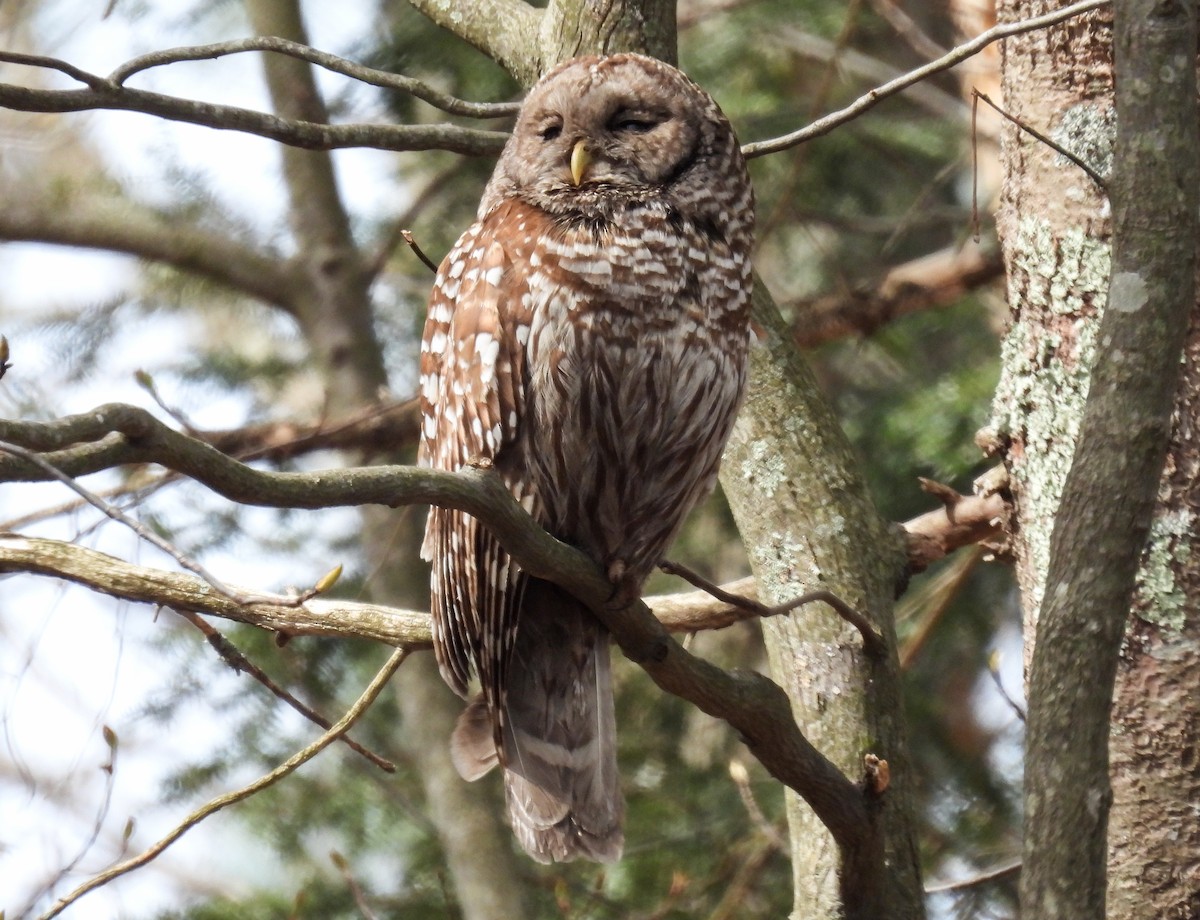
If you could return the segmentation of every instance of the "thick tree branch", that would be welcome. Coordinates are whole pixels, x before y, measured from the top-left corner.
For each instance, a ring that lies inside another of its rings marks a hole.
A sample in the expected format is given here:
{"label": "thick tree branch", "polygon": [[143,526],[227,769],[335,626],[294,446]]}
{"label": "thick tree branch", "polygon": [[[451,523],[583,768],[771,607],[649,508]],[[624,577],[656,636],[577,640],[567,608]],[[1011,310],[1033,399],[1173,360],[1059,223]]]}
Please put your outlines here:
{"label": "thick tree branch", "polygon": [[[431,647],[429,612],[338,599],[312,598],[299,605],[259,602],[243,605],[213,590],[212,586],[196,576],[130,563],[108,554],[63,541],[0,532],[0,573],[25,573],[63,579],[112,597],[223,618],[291,636],[353,637],[416,649]],[[723,602],[702,591],[647,597],[644,602],[664,627],[675,632],[690,632],[723,628],[754,616],[744,609]],[[751,577],[722,586],[730,592],[752,596],[755,587]],[[263,592],[234,586],[234,591],[248,597],[263,596]]]}
{"label": "thick tree branch", "polygon": [[1009,512],[1009,499],[1000,488],[994,488],[969,496],[956,495],[952,501],[943,501],[942,508],[923,514],[903,524],[907,546],[909,572],[919,572],[956,549],[990,540],[1003,532],[1003,526]]}
{"label": "thick tree branch", "polygon": [[[89,74],[91,78],[86,89],[60,90],[33,89],[8,83],[0,83],[0,106],[20,111],[54,113],[80,112],[101,109],[139,112],[171,120],[224,130],[235,130],[268,138],[295,147],[326,150],[350,147],[369,147],[397,151],[442,150],[469,155],[497,155],[507,139],[506,133],[471,129],[448,124],[432,125],[392,125],[350,124],[332,125],[290,120],[254,110],[193,100],[127,87]],[[30,56],[0,51],[0,62],[31,63]],[[64,62],[55,62],[59,70],[80,72]]]}
{"label": "thick tree branch", "polygon": [[[399,466],[304,473],[265,472],[247,467],[211,447],[175,432],[141,409],[112,405],[50,424],[0,422],[0,440],[10,440],[32,450],[51,451],[44,459],[66,469],[78,464],[79,440],[97,440],[137,462],[156,462],[191,477],[231,500],[258,506],[305,508],[369,504],[401,505],[426,502],[467,512],[484,522],[523,569],[535,577],[553,581],[584,601],[607,626],[625,655],[643,667],[658,686],[731,725],[770,772],[809,802],[841,847],[855,853],[871,830],[870,804],[859,788],[808,742],[795,723],[787,695],[772,681],[754,672],[727,672],[687,652],[640,601],[622,609],[610,609],[611,583],[584,553],[553,538],[533,522],[492,471],[472,468],[453,473]],[[46,479],[43,469],[11,458],[0,465],[0,479]]]}

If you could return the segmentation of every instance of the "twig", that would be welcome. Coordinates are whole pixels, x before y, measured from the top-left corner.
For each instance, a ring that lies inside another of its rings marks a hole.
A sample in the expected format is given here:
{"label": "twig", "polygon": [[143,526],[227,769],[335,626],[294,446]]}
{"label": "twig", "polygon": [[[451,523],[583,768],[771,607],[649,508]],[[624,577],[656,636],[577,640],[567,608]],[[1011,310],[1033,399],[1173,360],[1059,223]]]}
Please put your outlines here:
{"label": "twig", "polygon": [[103,737],[109,751],[109,762],[100,768],[106,775],[103,801],[93,824],[90,835],[73,858],[56,871],[54,875],[29,897],[25,905],[18,907],[15,917],[27,917],[32,911],[33,907],[43,896],[51,893],[60,881],[72,873],[98,840],[111,806],[119,744],[119,739],[115,731],[105,724],[102,728]]}
{"label": "twig", "polygon": [[997,866],[965,879],[948,882],[930,884],[924,888],[925,894],[934,894],[959,891],[991,882],[1003,880],[1018,875],[1022,867],[1022,862],[1019,858],[1008,863]]}
{"label": "twig", "polygon": [[170,405],[164,400],[159,392],[151,374],[143,369],[138,369],[134,374],[135,381],[169,417],[176,421],[187,434],[194,436],[198,434],[198,430],[185,415],[182,411]]}
{"label": "twig", "polygon": [[367,903],[365,893],[352,872],[346,858],[338,851],[333,849],[330,853],[330,859],[341,873],[364,920],[377,920],[377,916]]}
{"label": "twig", "polygon": [[102,90],[109,86],[109,81],[100,76],[81,69],[65,61],[47,56],[5,51],[0,51],[0,61],[26,66],[55,70],[93,89]]}
{"label": "twig", "polygon": [[57,59],[0,51],[0,62],[20,63],[59,70],[87,84],[87,89],[55,90],[36,89],[0,82],[0,106],[20,111],[60,113],[108,109],[139,112],[181,122],[257,135],[305,149],[327,150],[351,147],[367,147],[395,151],[442,150],[468,155],[498,155],[509,135],[503,132],[486,131],[447,124],[419,125],[355,124],[333,125],[286,119],[254,110],[187,99],[129,87],[83,71]]}
{"label": "twig", "polygon": [[[124,63],[109,74],[107,81],[121,87],[134,74],[156,67],[187,61],[210,60],[229,55],[255,51],[274,52],[303,60],[327,70],[376,87],[403,92],[416,97],[449,114],[484,119],[515,115],[520,103],[478,103],[460,99],[439,90],[417,79],[368,67],[294,41],[272,36],[260,36],[225,42],[161,50],[140,56]],[[79,71],[78,75],[68,74],[80,80],[85,72]]]}
{"label": "twig", "polygon": [[142,539],[171,556],[183,567],[197,575],[228,599],[240,605],[264,603],[299,606],[319,592],[313,589],[292,597],[281,595],[245,595],[235,592],[199,563],[189,557],[171,543],[80,484],[71,476],[63,472],[36,453],[0,440],[0,451],[8,453],[36,466],[75,492],[87,502],[111,519],[126,526]]}
{"label": "twig", "polygon": [[404,211],[389,221],[390,228],[372,255],[366,260],[368,277],[374,279],[383,271],[389,259],[403,238],[402,234],[439,195],[447,184],[462,172],[462,162],[456,162],[429,180]]}
{"label": "twig", "polygon": [[1014,23],[1005,23],[993,27],[934,61],[869,91],[849,105],[787,135],[744,145],[741,151],[748,159],[788,149],[825,134],[860,115],[882,101],[935,74],[953,67],[974,55],[990,44],[1001,39],[1050,26],[1109,4],[1112,0],[1085,0],[1040,16]]}
{"label": "twig", "polygon": [[760,834],[781,852],[787,852],[787,844],[775,825],[768,820],[755,799],[750,783],[748,770],[740,760],[730,760],[729,772],[745,808],[749,816]]}
{"label": "twig", "polygon": [[[246,657],[231,641],[194,611],[175,608],[174,612],[199,630],[209,644],[234,671],[247,673],[283,701],[310,721],[327,730],[333,726],[331,722],[275,682],[265,672]],[[364,747],[345,734],[339,740],[387,773],[393,773],[397,770],[395,764]]]}
{"label": "twig", "polygon": [[979,175],[977,123],[978,103],[980,94],[973,89],[970,135],[971,141],[972,168],[971,207],[972,231],[972,238],[975,243],[979,242],[981,235],[980,222],[980,215],[978,203],[978,179]]}
{"label": "twig", "polygon": [[436,274],[438,268],[436,264],[427,256],[416,242],[412,233],[410,230],[405,229],[400,231],[400,236],[424,265]]}
{"label": "twig", "polygon": [[889,23],[900,37],[905,40],[913,50],[923,57],[930,59],[937,58],[947,53],[946,49],[929,37],[911,17],[892,0],[871,0],[872,5],[877,13]]}
{"label": "twig", "polygon": [[988,673],[1001,696],[1019,720],[1023,723],[1027,721],[1027,712],[1007,691],[1003,684],[999,670],[1000,656],[999,652],[994,651],[989,657],[987,664]]}
{"label": "twig", "polygon": [[880,657],[886,654],[886,647],[882,638],[875,630],[868,619],[830,591],[820,590],[806,593],[788,602],[774,606],[767,606],[758,601],[729,593],[685,566],[665,559],[658,565],[662,571],[680,577],[724,602],[753,612],[762,618],[781,615],[813,602],[824,602],[846,621],[857,629],[862,636],[864,651],[872,657]]}
{"label": "twig", "polygon": [[189,815],[167,835],[142,853],[98,874],[55,903],[39,920],[50,920],[83,896],[119,877],[150,862],[194,826],[225,807],[243,800],[270,786],[291,773],[345,733],[370,706],[410,652],[406,647],[395,650],[360,697],[341,719],[314,742],[301,750],[271,772],[242,788],[217,797]]}
{"label": "twig", "polygon": [[1107,195],[1107,182],[1092,167],[1079,157],[1052,139],[1005,111],[995,103],[985,94],[976,89],[972,89],[973,97],[986,103],[1004,118],[1035,138],[1051,148],[1083,170],[1103,192]]}

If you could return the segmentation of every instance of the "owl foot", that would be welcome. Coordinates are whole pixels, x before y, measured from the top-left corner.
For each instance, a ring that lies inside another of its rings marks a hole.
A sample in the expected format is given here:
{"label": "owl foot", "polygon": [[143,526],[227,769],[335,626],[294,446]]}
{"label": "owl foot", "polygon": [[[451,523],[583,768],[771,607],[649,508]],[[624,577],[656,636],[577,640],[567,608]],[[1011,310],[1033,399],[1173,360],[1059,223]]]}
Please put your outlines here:
{"label": "owl foot", "polygon": [[640,595],[640,585],[636,583],[628,576],[625,560],[616,559],[609,562],[605,573],[612,586],[612,592],[605,605],[608,609],[617,610],[623,609],[637,600]]}

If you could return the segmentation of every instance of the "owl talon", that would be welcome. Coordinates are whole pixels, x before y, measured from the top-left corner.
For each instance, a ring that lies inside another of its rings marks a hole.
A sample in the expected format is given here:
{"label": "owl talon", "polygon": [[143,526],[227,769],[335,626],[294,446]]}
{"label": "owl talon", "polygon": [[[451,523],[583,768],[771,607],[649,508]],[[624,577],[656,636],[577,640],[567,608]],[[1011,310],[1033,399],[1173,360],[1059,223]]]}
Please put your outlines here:
{"label": "owl talon", "polygon": [[605,573],[612,586],[612,591],[606,603],[607,608],[613,610],[621,610],[636,601],[640,595],[640,585],[636,583],[628,576],[626,562],[618,559],[610,562]]}

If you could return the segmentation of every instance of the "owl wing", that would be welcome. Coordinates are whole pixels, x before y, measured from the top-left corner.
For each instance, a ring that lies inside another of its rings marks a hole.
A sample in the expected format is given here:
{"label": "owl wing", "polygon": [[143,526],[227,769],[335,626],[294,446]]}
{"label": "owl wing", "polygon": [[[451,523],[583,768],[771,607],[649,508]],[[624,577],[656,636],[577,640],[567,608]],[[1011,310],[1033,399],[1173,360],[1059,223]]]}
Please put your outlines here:
{"label": "owl wing", "polygon": [[[431,296],[421,353],[421,398],[423,423],[419,455],[421,464],[450,471],[469,465],[494,465],[501,452],[513,447],[524,408],[525,353],[517,338],[525,292],[524,273],[514,269],[512,254],[503,242],[504,215],[492,215],[469,228],[440,266]],[[486,696],[494,703],[499,702],[525,578],[493,536],[470,515],[448,509],[431,508],[421,555],[433,563],[431,590],[435,651],[445,680],[465,697],[472,670],[477,670]],[[528,511],[536,508],[531,486],[519,472],[522,464],[507,464],[506,484]]]}

